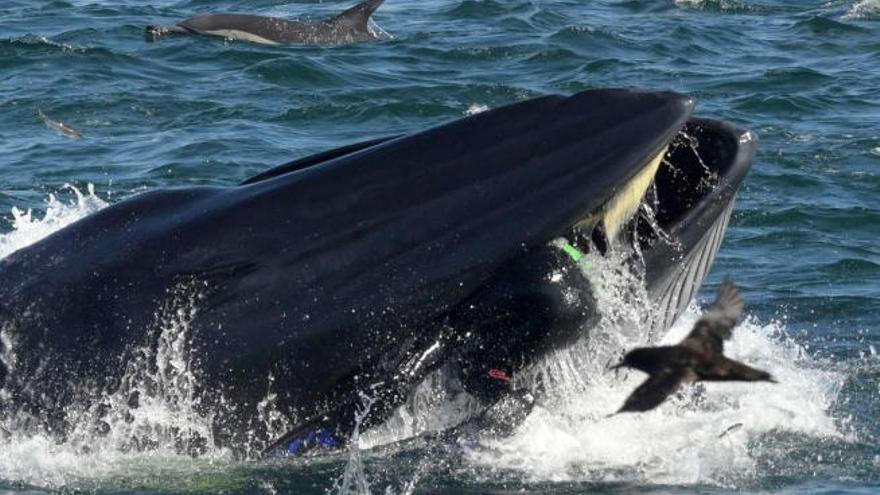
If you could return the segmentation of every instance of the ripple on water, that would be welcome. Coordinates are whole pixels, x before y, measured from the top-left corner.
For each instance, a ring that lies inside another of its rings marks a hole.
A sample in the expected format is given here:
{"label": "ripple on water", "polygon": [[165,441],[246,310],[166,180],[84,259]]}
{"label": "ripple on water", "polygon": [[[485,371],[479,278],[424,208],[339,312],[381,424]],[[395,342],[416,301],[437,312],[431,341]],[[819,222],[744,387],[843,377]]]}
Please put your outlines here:
{"label": "ripple on water", "polygon": [[797,32],[815,34],[834,34],[843,35],[853,33],[866,33],[870,31],[860,26],[850,23],[839,21],[826,16],[816,15],[804,20],[799,21],[794,24],[792,29]]}
{"label": "ripple on water", "polygon": [[491,18],[507,14],[520,13],[526,13],[533,10],[532,2],[526,0],[510,1],[505,1],[501,2],[494,0],[464,0],[449,11],[449,15],[457,18],[468,19]]}
{"label": "ripple on water", "polygon": [[750,5],[746,3],[738,2],[731,0],[675,0],[675,5],[683,8],[694,9],[712,12],[733,13],[759,12],[761,10],[760,6]]}

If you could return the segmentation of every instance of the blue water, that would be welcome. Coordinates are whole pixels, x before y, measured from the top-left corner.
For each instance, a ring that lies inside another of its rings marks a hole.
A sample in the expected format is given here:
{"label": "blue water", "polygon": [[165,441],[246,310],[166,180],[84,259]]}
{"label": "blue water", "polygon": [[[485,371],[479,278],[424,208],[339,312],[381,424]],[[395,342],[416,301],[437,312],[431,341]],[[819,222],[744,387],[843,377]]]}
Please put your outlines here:
{"label": "blue water", "polygon": [[[880,139],[880,0],[635,1],[529,0],[387,0],[374,19],[390,36],[379,42],[333,47],[266,46],[201,37],[175,37],[148,44],[141,33],[147,24],[168,24],[197,13],[232,11],[317,19],[340,11],[348,2],[287,2],[268,0],[64,1],[2,0],[0,8],[0,228],[6,242],[25,242],[34,229],[54,230],[54,216],[86,214],[90,203],[113,202],[140,191],[189,184],[229,184],[296,157],[360,140],[421,129],[459,117],[482,106],[492,108],[539,95],[615,86],[681,91],[696,97],[698,115],[725,119],[756,131],[761,141],[755,164],[739,195],[731,225],[700,302],[726,273],[733,275],[750,303],[742,353],[763,353],[790,381],[746,397],[757,402],[775,393],[787,414],[764,424],[756,413],[737,440],[702,435],[699,447],[687,443],[668,451],[653,443],[659,454],[632,462],[618,455],[638,434],[638,423],[616,432],[621,444],[608,448],[576,436],[594,427],[588,421],[542,431],[553,419],[534,419],[531,433],[485,457],[445,462],[414,452],[366,454],[363,477],[356,459],[345,456],[302,463],[237,462],[228,458],[190,459],[161,454],[128,457],[107,451],[91,456],[28,438],[0,445],[0,492],[93,491],[104,493],[202,492],[323,493],[354,475],[375,493],[422,492],[723,493],[729,490],[782,493],[874,493],[880,489],[880,387]],[[81,131],[83,139],[73,140],[49,128],[37,116],[38,110]],[[711,423],[713,417],[673,430],[682,437]],[[84,192],[93,184],[96,197],[77,200],[67,183]],[[29,222],[15,221],[11,209],[34,210]]]}

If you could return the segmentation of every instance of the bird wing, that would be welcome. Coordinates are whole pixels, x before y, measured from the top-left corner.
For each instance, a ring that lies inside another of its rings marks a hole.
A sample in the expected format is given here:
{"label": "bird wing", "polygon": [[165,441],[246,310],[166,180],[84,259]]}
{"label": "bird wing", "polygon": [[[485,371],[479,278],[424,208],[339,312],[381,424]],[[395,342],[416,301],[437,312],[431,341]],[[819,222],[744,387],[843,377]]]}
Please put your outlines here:
{"label": "bird wing", "polygon": [[659,405],[671,394],[676,391],[680,384],[685,378],[687,373],[686,368],[668,368],[660,372],[656,373],[651,376],[632,392],[618,412],[639,412],[651,410]]}
{"label": "bird wing", "polygon": [[744,303],[739,293],[739,289],[727,278],[719,288],[715,301],[697,322],[688,336],[682,341],[681,345],[702,353],[720,354],[723,350],[723,340],[729,339],[732,334],[732,330],[736,324],[744,308]]}

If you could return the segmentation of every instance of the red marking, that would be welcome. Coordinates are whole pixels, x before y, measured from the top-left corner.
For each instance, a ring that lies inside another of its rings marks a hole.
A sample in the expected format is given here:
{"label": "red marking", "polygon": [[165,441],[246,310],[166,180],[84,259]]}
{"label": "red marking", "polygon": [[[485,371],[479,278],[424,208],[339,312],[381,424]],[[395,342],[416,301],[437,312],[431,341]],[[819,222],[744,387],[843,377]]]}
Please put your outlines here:
{"label": "red marking", "polygon": [[508,382],[511,381],[511,377],[501,370],[497,369],[493,369],[489,370],[488,375],[492,378]]}

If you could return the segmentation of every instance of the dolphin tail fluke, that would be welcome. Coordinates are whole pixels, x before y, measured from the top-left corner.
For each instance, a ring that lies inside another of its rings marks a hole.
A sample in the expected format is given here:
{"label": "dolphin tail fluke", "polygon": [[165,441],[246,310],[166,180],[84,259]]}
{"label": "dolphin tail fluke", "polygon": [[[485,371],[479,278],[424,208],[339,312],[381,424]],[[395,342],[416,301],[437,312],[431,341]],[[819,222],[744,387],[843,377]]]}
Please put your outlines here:
{"label": "dolphin tail fluke", "polygon": [[368,22],[371,16],[382,4],[385,0],[366,0],[344,11],[340,14],[333,18],[330,23],[341,24],[360,29],[367,30]]}

